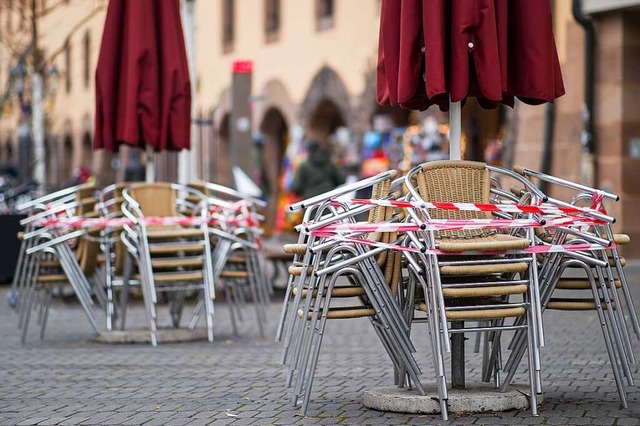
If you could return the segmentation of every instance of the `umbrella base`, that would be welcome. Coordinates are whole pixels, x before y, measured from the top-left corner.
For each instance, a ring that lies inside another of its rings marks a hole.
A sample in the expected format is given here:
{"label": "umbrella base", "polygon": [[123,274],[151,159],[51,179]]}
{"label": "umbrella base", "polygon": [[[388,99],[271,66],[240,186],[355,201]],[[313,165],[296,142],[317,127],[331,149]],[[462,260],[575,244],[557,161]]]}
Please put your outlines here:
{"label": "umbrella base", "polygon": [[[151,336],[148,329],[133,329],[121,331],[119,330],[100,332],[93,340],[99,343],[114,344],[133,344],[138,343],[151,344]],[[157,331],[158,344],[167,343],[174,343],[198,341],[207,340],[207,330],[200,328],[192,330],[184,328],[162,328]]]}
{"label": "umbrella base", "polygon": [[[449,397],[448,401],[449,413],[468,413],[499,412],[513,410],[525,410],[529,408],[529,387],[514,385],[507,391],[503,393],[488,384],[475,385],[468,385],[465,390],[452,389],[448,391]],[[422,396],[414,389],[405,389],[394,387],[381,387],[364,391],[364,405],[368,408],[383,411],[418,414],[435,414],[440,413],[440,407],[437,396],[437,390],[435,384],[423,383],[428,395]],[[538,395],[538,403],[543,401],[542,395]]]}

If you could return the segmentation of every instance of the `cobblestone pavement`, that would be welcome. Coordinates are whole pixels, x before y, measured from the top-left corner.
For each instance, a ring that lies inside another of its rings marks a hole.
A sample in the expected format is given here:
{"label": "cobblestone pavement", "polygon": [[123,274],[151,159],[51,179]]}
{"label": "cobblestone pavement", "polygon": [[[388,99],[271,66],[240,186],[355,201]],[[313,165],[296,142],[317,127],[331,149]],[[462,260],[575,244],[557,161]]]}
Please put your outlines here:
{"label": "cobblestone pavement", "polygon": [[[216,342],[165,344],[155,348],[145,345],[106,345],[92,342],[92,332],[78,305],[57,303],[52,307],[46,338],[40,341],[34,326],[26,345],[21,345],[15,315],[5,302],[7,287],[2,287],[0,294],[0,425],[109,424],[181,425],[356,424],[440,424],[440,417],[379,412],[365,408],[362,403],[364,389],[392,384],[391,367],[367,319],[336,321],[329,323],[317,372],[308,417],[301,417],[297,408],[289,406],[289,394],[283,383],[285,370],[278,362],[282,346],[272,340],[279,307],[277,300],[272,304],[268,338],[258,337],[249,308],[237,338],[232,336],[228,313],[223,303],[217,303]],[[543,353],[545,399],[539,417],[533,418],[527,411],[477,415],[460,415],[450,420],[450,424],[582,424],[627,425],[640,424],[640,394],[635,389],[630,392],[629,409],[621,409],[595,313],[567,313],[549,312],[545,317],[548,344]],[[422,326],[418,323],[414,329],[419,361],[423,367],[425,380],[432,373]],[[627,268],[636,301],[640,302],[640,263]],[[144,324],[143,308],[137,305],[132,311],[130,323]],[[469,355],[468,382],[478,380],[474,355]],[[636,339],[634,345],[637,353],[640,345]]]}

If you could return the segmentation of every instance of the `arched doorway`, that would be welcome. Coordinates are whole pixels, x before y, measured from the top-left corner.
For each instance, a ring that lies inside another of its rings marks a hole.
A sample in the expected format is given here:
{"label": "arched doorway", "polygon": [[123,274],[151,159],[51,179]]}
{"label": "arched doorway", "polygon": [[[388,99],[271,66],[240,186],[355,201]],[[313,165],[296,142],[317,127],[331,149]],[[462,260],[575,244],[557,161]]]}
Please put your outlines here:
{"label": "arched doorway", "polygon": [[13,153],[13,142],[9,139],[8,139],[5,144],[5,156],[6,160],[9,164],[14,162]]}
{"label": "arched doorway", "polygon": [[63,139],[62,148],[62,153],[59,164],[60,164],[58,171],[59,171],[58,181],[62,185],[71,179],[73,172],[72,168],[73,164],[73,142],[72,138],[70,134],[66,134]]}
{"label": "arched doorway", "polygon": [[85,167],[89,171],[93,172],[92,161],[93,163],[92,152],[92,138],[90,132],[86,132],[83,134],[82,141],[81,161],[80,163],[81,167]]}
{"label": "arched doorway", "polygon": [[218,129],[218,136],[213,147],[214,151],[215,165],[215,180],[216,182],[226,186],[231,186],[231,167],[229,158],[230,152],[229,148],[230,122],[230,113],[225,113],[220,121]]}
{"label": "arched doorway", "polygon": [[333,101],[329,99],[322,99],[312,111],[309,117],[306,130],[308,139],[314,139],[324,143],[329,142],[330,137],[341,127],[345,127],[346,123],[342,113]]}
{"label": "arched doorway", "polygon": [[268,233],[272,231],[274,225],[276,220],[281,192],[281,180],[283,169],[283,158],[286,151],[289,138],[289,131],[287,122],[283,114],[278,108],[269,107],[264,115],[260,127],[260,132],[262,136],[262,143],[258,144],[259,149],[258,154],[261,163],[259,181],[261,187],[268,201],[265,228]]}

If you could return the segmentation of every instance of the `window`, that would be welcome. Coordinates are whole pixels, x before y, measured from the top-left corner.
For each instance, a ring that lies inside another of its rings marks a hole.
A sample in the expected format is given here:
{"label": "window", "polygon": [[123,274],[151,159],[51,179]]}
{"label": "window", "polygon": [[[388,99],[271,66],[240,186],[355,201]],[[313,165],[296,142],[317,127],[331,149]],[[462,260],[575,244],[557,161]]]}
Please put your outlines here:
{"label": "window", "polygon": [[91,43],[90,34],[88,30],[84,36],[84,88],[90,88],[91,76]]}
{"label": "window", "polygon": [[265,34],[267,42],[272,42],[277,40],[280,29],[281,21],[280,0],[265,0]]}
{"label": "window", "polygon": [[235,19],[235,12],[234,8],[235,4],[234,0],[223,0],[223,10],[222,15],[223,19],[223,23],[222,27],[223,31],[222,40],[223,46],[223,50],[225,53],[233,50],[233,47],[235,35],[235,27],[234,23]]}
{"label": "window", "polygon": [[333,28],[334,24],[334,0],[316,0],[316,29],[320,31],[328,29]]}
{"label": "window", "polygon": [[70,93],[72,88],[72,82],[71,75],[72,69],[71,65],[72,61],[71,55],[72,51],[71,50],[71,46],[69,40],[67,40],[64,45],[65,63],[65,83],[66,93]]}
{"label": "window", "polygon": [[13,10],[13,0],[7,0],[7,15],[6,28],[8,33],[12,32]]}

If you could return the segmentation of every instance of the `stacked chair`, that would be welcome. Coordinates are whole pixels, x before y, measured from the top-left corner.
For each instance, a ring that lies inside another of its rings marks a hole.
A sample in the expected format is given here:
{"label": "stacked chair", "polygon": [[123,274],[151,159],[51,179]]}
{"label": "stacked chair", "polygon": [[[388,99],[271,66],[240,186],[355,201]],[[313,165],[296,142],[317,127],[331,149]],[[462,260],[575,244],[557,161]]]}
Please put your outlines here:
{"label": "stacked chair", "polygon": [[[264,218],[258,211],[267,206],[263,200],[248,196],[228,187],[209,182],[197,181],[188,185],[206,195],[213,218],[216,222],[215,226],[210,227],[211,241],[214,262],[213,269],[214,281],[224,292],[226,301],[229,308],[233,334],[238,335],[237,319],[242,320],[242,308],[246,303],[247,296],[251,297],[254,306],[257,325],[260,336],[264,338],[264,325],[267,321],[267,310],[272,287],[266,275],[265,259],[261,239],[262,231],[258,225]],[[195,327],[199,312],[203,306],[200,299],[195,310],[194,320],[189,327]]]}
{"label": "stacked chair", "polygon": [[[452,352],[448,337],[456,333],[480,332],[490,335],[492,357],[485,357],[483,368],[484,372],[493,371],[495,381],[499,381],[500,361],[500,334],[507,330],[521,330],[526,339],[529,365],[530,399],[532,414],[537,414],[537,394],[541,393],[539,348],[543,339],[537,295],[538,284],[536,257],[528,253],[516,254],[533,245],[531,230],[518,237],[495,229],[455,229],[418,232],[417,244],[423,244],[427,254],[418,254],[421,282],[424,301],[417,300],[416,308],[425,313],[432,342],[438,391],[441,402],[448,398],[444,366],[444,352]],[[439,202],[487,204],[491,202],[492,175],[499,174],[527,182],[510,171],[471,161],[435,161],[423,164],[411,170],[406,177],[406,185],[412,200],[419,203],[435,203]],[[428,209],[410,209],[410,215],[416,223],[427,223],[431,220],[463,220],[492,219],[492,212]],[[528,183],[528,188],[542,199],[542,194]],[[446,404],[441,404],[443,418],[447,419]],[[458,255],[462,252],[470,252],[474,255]],[[511,252],[515,254],[494,254],[497,252]]]}
{"label": "stacked chair", "polygon": [[99,249],[95,239],[96,231],[90,229],[66,232],[52,223],[61,218],[76,219],[92,211],[97,201],[91,195],[95,189],[91,184],[72,187],[47,195],[19,206],[19,210],[24,212],[29,216],[21,222],[25,227],[25,231],[22,235],[22,244],[11,290],[11,294],[17,299],[16,308],[20,315],[19,326],[23,329],[22,342],[26,340],[29,323],[33,309],[39,309],[38,320],[41,326],[40,337],[44,337],[54,287],[70,284],[82,306],[92,328],[97,332],[98,328],[93,307],[93,297],[103,304],[105,297],[100,288],[96,286],[94,278],[97,264]]}
{"label": "stacked chair", "polygon": [[[122,226],[118,225],[108,225],[101,230],[100,239],[102,255],[100,264],[101,270],[99,276],[106,294],[106,330],[111,331],[114,327],[115,320],[119,321],[120,330],[125,330],[130,286],[139,286],[140,282],[137,278],[132,256],[127,250],[121,238]],[[106,187],[98,192],[98,199],[97,210],[101,218],[108,220],[125,218],[121,207],[124,200],[122,192],[131,183],[121,182]],[[119,300],[115,297],[119,289]]]}
{"label": "stacked chair", "polygon": [[[592,245],[594,250],[565,253],[550,253],[540,257],[540,275],[545,278],[541,284],[540,296],[543,309],[570,312],[595,311],[599,321],[621,403],[624,408],[628,407],[626,386],[634,386],[631,367],[636,361],[631,345],[630,330],[640,338],[640,329],[637,316],[625,276],[623,267],[626,262],[619,254],[617,247],[631,242],[626,234],[614,234],[611,225],[616,220],[605,212],[604,201],[617,201],[619,196],[532,170],[518,167],[513,169],[530,180],[540,183],[544,182],[556,189],[572,194],[569,203],[549,197],[549,202],[561,207],[582,206],[590,207],[589,215],[601,221],[599,225],[558,227],[549,232],[541,230],[535,234],[540,245],[559,244],[577,244]],[[517,333],[510,345],[512,353],[504,368],[508,372],[503,387],[511,381],[522,356],[523,337]],[[525,192],[523,188],[516,187],[510,190],[519,196]]]}
{"label": "stacked chair", "polygon": [[[136,183],[128,186],[122,191],[123,201],[121,208],[125,216],[132,221],[133,225],[125,225],[122,235],[122,241],[136,261],[150,327],[152,345],[157,346],[157,307],[160,293],[169,293],[172,326],[177,327],[181,320],[184,298],[188,291],[202,291],[208,336],[209,341],[213,341],[213,303],[215,292],[213,281],[210,240],[205,196],[186,186],[169,183]],[[200,216],[190,216],[193,220],[172,222],[183,208],[193,212],[198,212]],[[199,206],[186,201],[184,194],[198,195],[203,203]],[[157,220],[157,225],[153,224],[152,218]],[[167,219],[168,223],[163,222],[163,218]]]}
{"label": "stacked chair", "polygon": [[[307,411],[316,367],[327,320],[368,317],[388,354],[396,372],[396,382],[400,385],[414,385],[422,395],[425,391],[419,380],[420,370],[413,356],[414,348],[409,338],[410,326],[403,308],[400,286],[401,282],[401,257],[390,251],[385,244],[394,243],[398,236],[395,232],[371,232],[362,237],[368,244],[357,244],[313,235],[312,230],[331,224],[354,223],[360,215],[368,213],[368,224],[381,224],[396,222],[400,219],[393,208],[367,206],[353,207],[330,200],[355,190],[372,188],[372,198],[388,200],[394,198],[393,190],[399,187],[403,179],[393,182],[394,172],[387,172],[291,206],[293,210],[305,208],[305,231],[301,232],[298,244],[284,246],[284,251],[295,255],[294,264],[289,268],[290,276],[276,339],[284,338],[283,362],[289,362],[286,384],[293,387],[292,402],[295,406],[302,396],[302,414]],[[338,307],[331,303],[335,299],[342,299]]]}
{"label": "stacked chair", "polygon": [[194,329],[202,315],[206,318],[208,339],[213,341],[213,319],[216,282],[225,293],[231,309],[234,332],[238,329],[234,317],[241,317],[241,308],[249,294],[254,301],[259,332],[263,336],[271,287],[266,277],[264,256],[262,250],[259,208],[264,208],[265,203],[219,185],[201,182],[189,186],[167,183],[142,184],[122,182],[98,190],[91,183],[64,189],[24,204],[19,208],[29,216],[22,223],[26,229],[21,235],[22,244],[10,294],[10,302],[19,312],[24,342],[32,310],[39,308],[39,319],[43,336],[54,287],[70,283],[95,331],[99,331],[93,306],[97,302],[106,315],[106,329],[125,328],[130,286],[139,286],[142,291],[153,345],[158,343],[158,303],[168,300],[172,326],[178,326],[182,317],[185,297],[196,294],[198,298],[189,326]]}
{"label": "stacked chair", "polygon": [[[434,161],[416,167],[396,181],[393,170],[340,188],[290,206],[292,210],[305,209],[297,243],[284,246],[284,251],[294,256],[275,339],[284,343],[282,362],[288,364],[286,384],[293,387],[292,402],[295,406],[302,397],[302,414],[307,412],[313,380],[326,324],[329,319],[369,317],[393,364],[397,386],[413,386],[424,395],[409,333],[412,324],[426,322],[442,419],[447,419],[448,390],[444,356],[452,352],[452,341],[462,333],[476,333],[484,344],[482,355],[482,380],[506,391],[523,357],[527,354],[530,405],[532,414],[537,416],[537,399],[542,390],[540,349],[545,345],[542,316],[545,309],[595,310],[598,314],[622,404],[626,406],[625,385],[633,385],[630,366],[635,360],[630,341],[631,330],[640,336],[640,329],[624,274],[624,262],[616,247],[629,242],[629,237],[611,232],[614,219],[604,211],[603,200],[616,200],[617,196],[526,169],[511,170],[470,161]],[[575,196],[567,203],[550,197],[534,185],[537,178],[575,191]],[[351,200],[346,194],[365,188],[372,188],[370,200]],[[583,292],[577,300],[559,296],[565,290]],[[584,280],[564,273],[578,268],[584,272]],[[501,345],[506,336],[512,340],[506,349]],[[511,349],[506,363],[502,355]]]}

